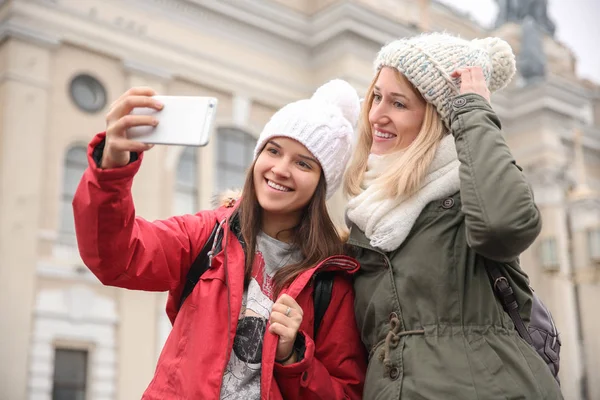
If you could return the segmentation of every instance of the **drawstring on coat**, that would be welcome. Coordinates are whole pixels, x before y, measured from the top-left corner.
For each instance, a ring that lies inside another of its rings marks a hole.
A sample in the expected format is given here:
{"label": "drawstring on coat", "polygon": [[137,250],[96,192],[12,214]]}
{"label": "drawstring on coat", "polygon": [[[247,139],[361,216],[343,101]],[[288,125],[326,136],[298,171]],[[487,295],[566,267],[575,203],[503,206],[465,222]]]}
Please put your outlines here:
{"label": "drawstring on coat", "polygon": [[[396,315],[390,318],[390,330],[385,339],[377,344],[375,348],[379,347],[383,342],[383,347],[379,354],[378,359],[383,362],[385,370],[385,375],[389,374],[393,366],[390,356],[391,349],[393,349],[397,347],[400,341],[401,337],[411,335],[419,335],[424,334],[424,330],[413,330],[400,332],[401,328],[401,324],[399,319]],[[372,351],[370,356],[372,356]]]}

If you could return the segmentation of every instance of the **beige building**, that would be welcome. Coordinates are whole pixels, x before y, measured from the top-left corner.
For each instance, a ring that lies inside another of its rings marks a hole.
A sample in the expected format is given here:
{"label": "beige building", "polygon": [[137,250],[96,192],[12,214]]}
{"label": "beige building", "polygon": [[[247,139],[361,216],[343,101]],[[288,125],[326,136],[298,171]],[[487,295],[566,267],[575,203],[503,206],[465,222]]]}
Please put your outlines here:
{"label": "beige building", "polygon": [[[211,95],[220,99],[212,143],[201,149],[158,146],[148,153],[133,188],[138,214],[150,220],[209,207],[213,192],[240,184],[258,133],[273,112],[288,102],[308,96],[320,84],[333,77],[343,77],[364,93],[372,75],[371,62],[383,42],[427,30],[448,30],[469,38],[490,34],[465,16],[431,0],[4,0],[0,2],[0,361],[0,400],[50,399],[123,400],[138,399],[151,379],[158,356],[170,328],[164,312],[166,295],[128,291],[102,286],[80,261],[74,237],[71,199],[85,165],[85,146],[95,133],[104,129],[107,107],[128,87],[147,84],[163,94]],[[535,289],[549,306],[562,333],[562,385],[566,400],[585,399],[581,388],[585,386],[589,399],[600,399],[600,320],[596,309],[600,296],[600,88],[574,77],[574,58],[568,49],[547,36],[543,41],[548,59],[548,80],[527,86],[519,82],[493,99],[504,124],[507,140],[531,181],[544,218],[544,231],[522,260]],[[519,50],[521,27],[510,23],[497,30]],[[332,208],[341,222],[342,198],[338,195]],[[587,372],[587,385],[580,384]]]}

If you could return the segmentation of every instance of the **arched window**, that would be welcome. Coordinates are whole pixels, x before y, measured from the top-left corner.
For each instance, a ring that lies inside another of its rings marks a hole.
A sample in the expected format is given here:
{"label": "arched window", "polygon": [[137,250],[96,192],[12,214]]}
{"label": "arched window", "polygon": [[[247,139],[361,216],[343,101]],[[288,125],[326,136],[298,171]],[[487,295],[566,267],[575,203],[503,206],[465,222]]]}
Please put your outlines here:
{"label": "arched window", "polygon": [[246,170],[253,161],[253,154],[256,143],[255,138],[246,132],[233,128],[219,128],[217,136],[217,161],[215,181],[217,190],[230,189],[240,189],[243,187]]}
{"label": "arched window", "polygon": [[186,214],[195,214],[198,210],[198,184],[197,163],[196,148],[192,147],[186,147],[181,156],[177,167],[174,204],[174,212],[179,215]]}
{"label": "arched window", "polygon": [[87,148],[83,146],[73,146],[67,152],[64,163],[64,176],[61,200],[59,239],[61,243],[69,245],[75,245],[75,238],[74,221],[72,203],[75,192],[81,178],[88,164],[87,159]]}

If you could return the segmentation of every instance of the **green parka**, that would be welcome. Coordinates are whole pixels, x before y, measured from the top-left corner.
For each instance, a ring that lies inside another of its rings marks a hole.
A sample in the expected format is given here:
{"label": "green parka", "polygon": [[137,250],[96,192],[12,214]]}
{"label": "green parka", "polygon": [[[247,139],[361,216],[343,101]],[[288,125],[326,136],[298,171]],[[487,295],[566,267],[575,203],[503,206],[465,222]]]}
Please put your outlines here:
{"label": "green parka", "polygon": [[386,399],[486,399],[562,399],[560,388],[539,356],[517,333],[512,322],[495,297],[484,263],[484,258],[499,263],[516,292],[522,318],[528,323],[533,298],[527,276],[519,266],[518,257],[535,240],[541,229],[540,213],[535,205],[530,188],[510,152],[501,133],[499,120],[487,101],[475,94],[465,94],[454,98],[451,125],[459,160],[460,191],[452,196],[429,203],[420,214],[405,241],[395,250],[386,252],[373,248],[361,230],[352,225],[349,241],[351,251],[361,264],[361,269],[355,278],[355,311],[363,342],[370,354],[363,398],[369,400]]}

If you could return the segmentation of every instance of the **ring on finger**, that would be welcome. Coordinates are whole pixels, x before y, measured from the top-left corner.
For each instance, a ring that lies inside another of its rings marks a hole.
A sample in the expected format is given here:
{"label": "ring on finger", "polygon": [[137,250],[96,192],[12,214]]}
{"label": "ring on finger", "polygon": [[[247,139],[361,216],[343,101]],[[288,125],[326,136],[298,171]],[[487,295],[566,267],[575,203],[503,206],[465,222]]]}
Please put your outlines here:
{"label": "ring on finger", "polygon": [[285,316],[288,317],[289,317],[290,314],[292,309],[290,308],[292,307],[287,307],[287,309],[285,313]]}

